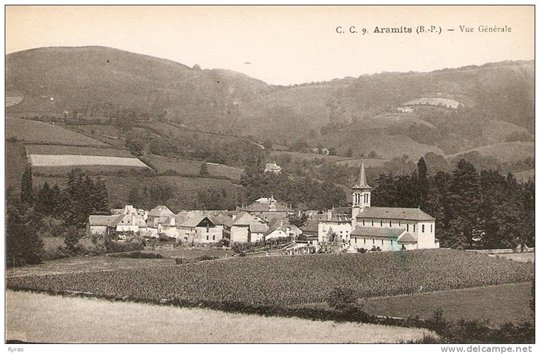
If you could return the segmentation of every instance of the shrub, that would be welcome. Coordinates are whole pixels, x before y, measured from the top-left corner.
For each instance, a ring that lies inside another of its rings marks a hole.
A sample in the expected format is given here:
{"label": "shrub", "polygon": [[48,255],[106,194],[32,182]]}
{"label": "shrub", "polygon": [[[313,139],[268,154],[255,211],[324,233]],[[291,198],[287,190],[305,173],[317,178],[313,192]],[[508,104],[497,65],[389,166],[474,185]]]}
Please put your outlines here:
{"label": "shrub", "polygon": [[132,251],[134,252],[122,253],[108,255],[112,257],[123,258],[133,258],[152,259],[160,259],[164,258],[161,254],[149,253],[145,253],[138,251]]}
{"label": "shrub", "polygon": [[326,300],[329,306],[334,309],[340,310],[344,309],[349,308],[354,305],[357,304],[357,300],[358,296],[354,289],[338,286],[331,290],[328,295]]}

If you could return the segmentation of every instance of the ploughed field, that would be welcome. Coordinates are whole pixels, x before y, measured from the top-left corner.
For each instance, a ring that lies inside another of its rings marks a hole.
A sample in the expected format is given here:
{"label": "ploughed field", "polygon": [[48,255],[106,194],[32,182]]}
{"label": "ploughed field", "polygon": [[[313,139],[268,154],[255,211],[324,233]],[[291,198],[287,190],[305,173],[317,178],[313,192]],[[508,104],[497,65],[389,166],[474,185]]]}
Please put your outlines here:
{"label": "ploughed field", "polygon": [[250,306],[275,306],[281,308],[298,305],[325,302],[330,291],[337,286],[352,288],[362,297],[388,296],[511,283],[528,282],[533,279],[534,265],[485,255],[453,250],[420,250],[416,251],[361,254],[320,255],[283,257],[235,258],[184,265],[163,265],[154,267],[97,271],[69,274],[27,275],[7,279],[7,287],[11,289],[42,291],[54,294],[77,292],[101,297],[160,303],[216,305],[239,304]]}

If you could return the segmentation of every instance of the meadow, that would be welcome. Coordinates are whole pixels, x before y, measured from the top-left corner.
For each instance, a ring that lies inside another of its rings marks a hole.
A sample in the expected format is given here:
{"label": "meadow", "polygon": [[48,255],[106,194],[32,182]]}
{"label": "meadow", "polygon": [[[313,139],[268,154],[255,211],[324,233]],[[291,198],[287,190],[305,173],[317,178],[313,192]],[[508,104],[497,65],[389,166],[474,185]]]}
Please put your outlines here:
{"label": "meadow", "polygon": [[85,146],[107,147],[107,144],[78,133],[72,131],[59,126],[37,121],[10,117],[6,117],[6,139],[14,139],[28,143]]}
{"label": "meadow", "polygon": [[522,320],[533,320],[532,312],[529,306],[532,282],[528,282],[455,290],[449,290],[423,294],[373,298],[368,299],[365,304],[365,311],[372,314],[397,317],[417,316],[423,319],[430,319],[438,309],[443,310],[443,316],[446,320],[455,321],[462,319],[469,320],[488,320],[490,325],[501,325],[506,322],[512,322],[516,323]]}
{"label": "meadow", "polygon": [[[207,309],[174,307],[133,303],[113,302],[92,298],[63,297],[12,291],[8,290],[6,296],[6,339],[28,342],[51,343],[382,343],[393,343],[416,340],[431,332],[424,329],[396,327],[358,323],[338,323],[331,321],[313,321],[305,319],[272,317],[224,312]],[[28,320],[31,313],[32,321]]]}

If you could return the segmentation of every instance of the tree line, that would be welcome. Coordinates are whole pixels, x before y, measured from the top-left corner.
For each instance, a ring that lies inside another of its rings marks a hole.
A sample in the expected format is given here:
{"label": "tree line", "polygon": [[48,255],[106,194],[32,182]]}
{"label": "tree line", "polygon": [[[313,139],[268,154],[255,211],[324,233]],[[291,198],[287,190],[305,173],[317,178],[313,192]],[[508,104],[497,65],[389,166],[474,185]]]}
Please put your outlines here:
{"label": "tree line", "polygon": [[22,176],[20,193],[18,196],[12,187],[6,191],[6,253],[8,265],[16,265],[39,262],[43,255],[43,236],[62,236],[69,250],[74,251],[79,239],[84,235],[84,231],[89,215],[94,214],[110,214],[108,192],[105,182],[99,177],[95,180],[85,174],[79,169],[72,170],[68,175],[67,187],[61,188],[56,184],[52,187],[46,182],[37,187],[33,187],[32,168],[28,166]]}
{"label": "tree line", "polygon": [[504,175],[498,170],[477,170],[471,162],[463,159],[459,161],[453,171],[449,172],[440,171],[430,176],[425,160],[421,158],[417,165],[417,169],[411,173],[399,175],[381,174],[377,180],[377,186],[373,189],[372,206],[378,206],[419,208],[436,218],[436,234],[444,247],[514,248],[522,244],[534,246],[534,194],[535,184],[533,180],[520,184],[510,172]]}

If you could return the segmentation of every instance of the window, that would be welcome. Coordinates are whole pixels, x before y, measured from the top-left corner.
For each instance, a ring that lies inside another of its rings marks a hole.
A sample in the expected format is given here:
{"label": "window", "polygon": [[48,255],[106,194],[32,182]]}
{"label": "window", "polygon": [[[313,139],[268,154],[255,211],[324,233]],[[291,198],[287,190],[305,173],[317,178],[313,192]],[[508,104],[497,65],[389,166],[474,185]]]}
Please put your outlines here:
{"label": "window", "polygon": [[374,244],[374,239],[372,239],[372,243]]}
{"label": "window", "polygon": [[384,241],[385,240],[381,239],[381,245],[384,245]]}
{"label": "window", "polygon": [[409,231],[409,224],[408,223],[406,228],[408,233]]}
{"label": "window", "polygon": [[355,238],[355,245],[357,242],[357,238]]}
{"label": "window", "polygon": [[362,219],[362,225],[365,226],[365,219]]}
{"label": "window", "polygon": [[426,232],[425,231],[425,225],[422,225],[422,233]]}
{"label": "window", "polygon": [[206,239],[207,240],[209,240],[209,236],[207,234]]}
{"label": "window", "polygon": [[392,222],[390,219],[389,223],[389,227],[392,227]]}
{"label": "window", "polygon": [[391,245],[393,245],[393,240],[389,240],[391,241]]}
{"label": "window", "polygon": [[433,232],[433,224],[431,224],[431,230],[429,231]]}
{"label": "window", "polygon": [[398,226],[401,226],[401,221],[399,219],[398,224]]}
{"label": "window", "polygon": [[371,221],[371,225],[374,226],[374,221],[373,218]]}
{"label": "window", "polygon": [[215,236],[214,234],[212,239],[215,240]]}
{"label": "window", "polygon": [[364,245],[366,243],[366,239],[364,237]]}
{"label": "window", "polygon": [[380,225],[382,228],[383,224],[383,222],[381,219],[380,221]]}
{"label": "window", "polygon": [[414,224],[413,227],[413,232],[416,232],[416,224]]}

